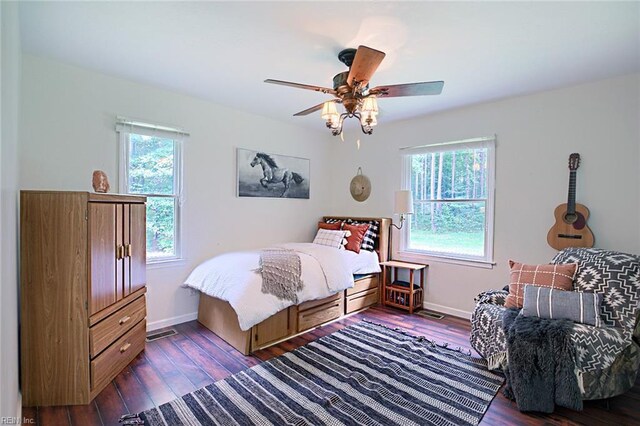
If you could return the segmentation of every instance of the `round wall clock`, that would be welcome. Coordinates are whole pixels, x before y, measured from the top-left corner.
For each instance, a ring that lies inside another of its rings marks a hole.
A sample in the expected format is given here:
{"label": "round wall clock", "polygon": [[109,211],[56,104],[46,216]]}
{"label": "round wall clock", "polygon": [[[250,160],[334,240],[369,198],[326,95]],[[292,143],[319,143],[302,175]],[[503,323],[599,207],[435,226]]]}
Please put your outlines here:
{"label": "round wall clock", "polygon": [[371,185],[370,181],[368,177],[362,174],[362,170],[359,166],[356,176],[351,180],[350,187],[350,193],[355,201],[362,202],[368,199],[370,195],[371,191]]}

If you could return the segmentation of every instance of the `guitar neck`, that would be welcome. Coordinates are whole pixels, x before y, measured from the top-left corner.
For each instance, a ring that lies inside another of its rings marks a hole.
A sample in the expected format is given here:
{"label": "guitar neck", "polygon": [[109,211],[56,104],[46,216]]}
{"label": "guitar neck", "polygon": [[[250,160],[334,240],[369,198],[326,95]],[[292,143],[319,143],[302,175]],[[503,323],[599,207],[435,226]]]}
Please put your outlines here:
{"label": "guitar neck", "polygon": [[568,214],[574,214],[575,212],[576,204],[575,199],[576,201],[576,173],[575,169],[570,171],[569,186],[568,192],[567,211]]}

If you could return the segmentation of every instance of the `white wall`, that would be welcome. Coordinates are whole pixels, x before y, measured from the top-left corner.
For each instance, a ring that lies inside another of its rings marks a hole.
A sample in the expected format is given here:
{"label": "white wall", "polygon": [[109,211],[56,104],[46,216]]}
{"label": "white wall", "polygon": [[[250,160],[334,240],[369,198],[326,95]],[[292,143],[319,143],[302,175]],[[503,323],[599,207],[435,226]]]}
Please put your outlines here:
{"label": "white wall", "polygon": [[17,242],[17,163],[18,125],[20,90],[20,42],[17,3],[0,2],[1,40],[1,113],[0,184],[1,188],[0,233],[1,237],[0,250],[0,319],[0,417],[12,417],[20,415],[21,407],[18,380],[18,301]]}
{"label": "white wall", "polygon": [[[495,268],[491,270],[432,262],[428,274],[426,302],[450,308],[461,315],[472,310],[474,296],[484,289],[499,288],[508,283],[508,258],[529,263],[548,262],[555,252],[546,242],[546,234],[553,222],[553,209],[566,200],[568,177],[567,160],[570,153],[579,152],[583,160],[577,176],[577,201],[587,206],[591,212],[589,224],[596,237],[596,246],[640,254],[640,169],[638,161],[640,153],[640,75],[636,74],[562,89],[478,105],[397,123],[385,123],[382,116],[372,136],[360,136],[362,147],[359,152],[351,141],[357,133],[352,129],[347,144],[334,146],[333,155],[335,162],[333,212],[343,214],[392,215],[393,194],[400,186],[400,147],[421,145],[497,134],[495,241]],[[359,165],[370,178],[373,188],[371,198],[362,204],[353,201],[348,192],[349,182]],[[400,100],[387,99],[380,102],[382,108],[390,108]],[[434,102],[433,98],[425,98],[425,102]]]}
{"label": "white wall", "polygon": [[[285,241],[308,241],[313,235],[315,222],[328,210],[330,191],[325,190],[329,164],[326,144],[321,135],[295,126],[232,110],[209,102],[28,55],[23,55],[22,108],[19,184],[22,189],[91,190],[91,174],[94,169],[103,169],[110,178],[112,188],[117,188],[117,138],[114,130],[115,116],[120,115],[183,128],[192,135],[184,144],[184,184],[186,201],[183,212],[187,262],[181,266],[148,270],[148,322],[157,327],[169,319],[185,320],[196,311],[198,298],[179,286],[194,266],[205,259],[225,251],[263,246],[270,243]],[[235,147],[241,147],[311,159],[311,200],[276,199],[240,199],[235,196]]]}

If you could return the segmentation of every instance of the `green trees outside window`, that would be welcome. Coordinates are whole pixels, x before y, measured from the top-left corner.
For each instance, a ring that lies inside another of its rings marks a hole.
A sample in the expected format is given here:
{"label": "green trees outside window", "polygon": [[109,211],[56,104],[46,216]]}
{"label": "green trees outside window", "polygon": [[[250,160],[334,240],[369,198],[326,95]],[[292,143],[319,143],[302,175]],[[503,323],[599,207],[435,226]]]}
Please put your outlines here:
{"label": "green trees outside window", "polygon": [[147,256],[150,261],[177,256],[176,242],[177,234],[178,180],[176,172],[176,142],[172,139],[130,133],[129,137],[128,150],[128,193],[147,195]]}
{"label": "green trees outside window", "polygon": [[414,215],[410,215],[408,249],[431,252],[438,254],[455,254],[474,257],[485,257],[485,230],[488,184],[487,157],[487,148],[414,154],[410,158],[410,185],[414,198]]}

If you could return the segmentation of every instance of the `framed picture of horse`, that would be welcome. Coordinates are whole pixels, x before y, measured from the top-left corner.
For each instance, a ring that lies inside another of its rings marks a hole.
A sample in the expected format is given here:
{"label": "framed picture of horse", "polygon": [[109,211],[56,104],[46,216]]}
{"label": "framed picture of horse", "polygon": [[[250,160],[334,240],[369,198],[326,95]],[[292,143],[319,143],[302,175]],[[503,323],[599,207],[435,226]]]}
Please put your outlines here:
{"label": "framed picture of horse", "polygon": [[287,198],[309,199],[310,189],[310,159],[274,154],[241,148],[237,148],[237,193],[239,197],[254,197]]}

